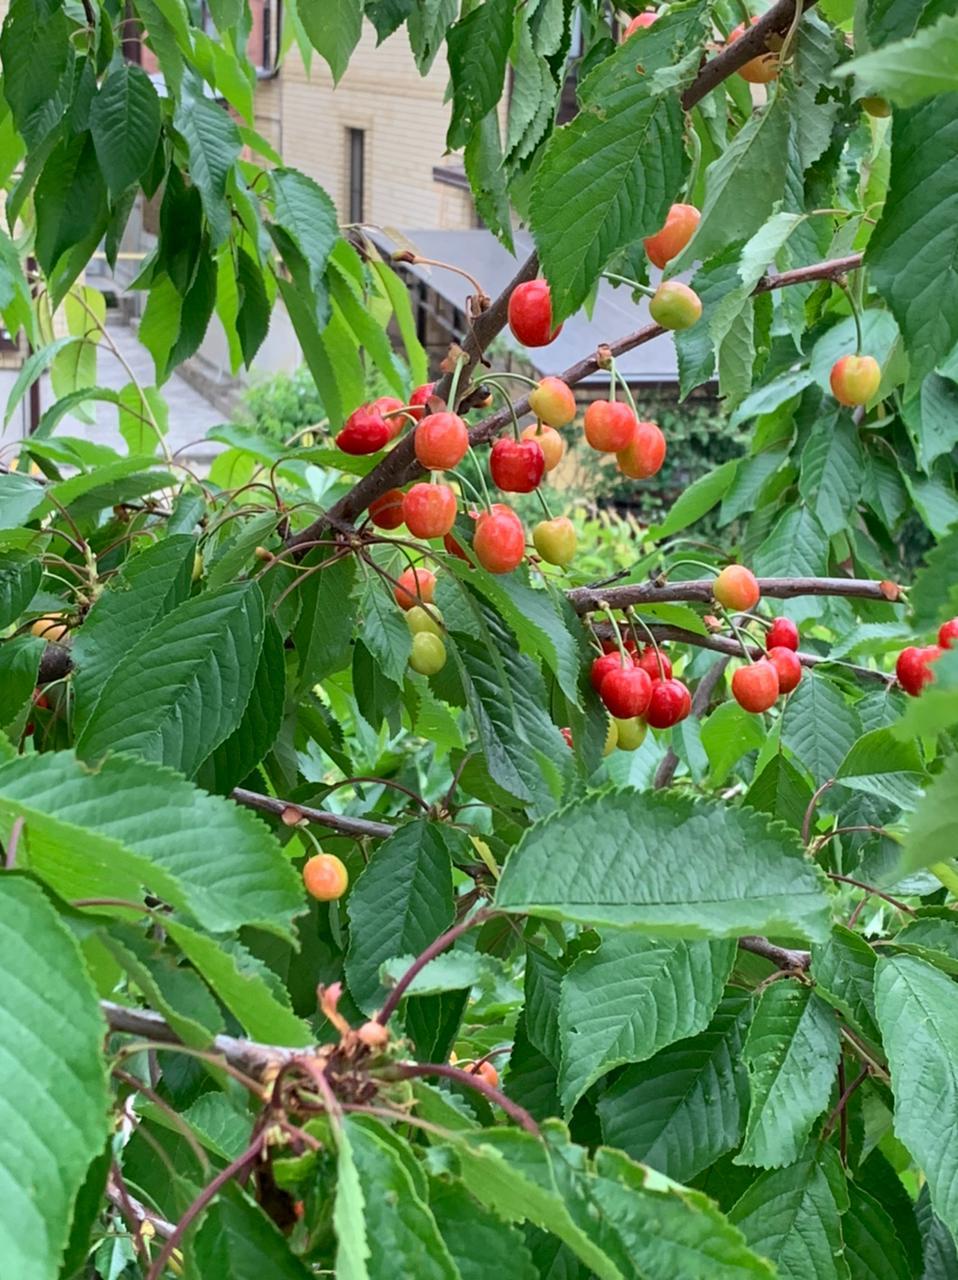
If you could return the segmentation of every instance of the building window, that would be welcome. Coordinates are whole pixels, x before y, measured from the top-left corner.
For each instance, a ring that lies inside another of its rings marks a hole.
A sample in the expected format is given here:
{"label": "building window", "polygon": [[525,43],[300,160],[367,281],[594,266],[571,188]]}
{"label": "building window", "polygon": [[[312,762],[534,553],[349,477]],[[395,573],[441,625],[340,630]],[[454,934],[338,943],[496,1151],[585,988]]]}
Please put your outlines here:
{"label": "building window", "polygon": [[365,219],[364,155],[365,145],[365,131],[361,129],[349,128],[347,132],[348,200],[348,221],[355,224],[362,223]]}

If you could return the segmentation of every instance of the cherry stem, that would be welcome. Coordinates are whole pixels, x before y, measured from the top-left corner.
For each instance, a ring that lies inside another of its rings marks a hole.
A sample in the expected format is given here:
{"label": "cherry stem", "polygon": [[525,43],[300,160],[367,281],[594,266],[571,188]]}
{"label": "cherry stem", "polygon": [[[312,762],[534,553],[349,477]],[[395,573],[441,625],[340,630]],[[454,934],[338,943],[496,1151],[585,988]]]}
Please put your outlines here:
{"label": "cherry stem", "polygon": [[392,261],[402,263],[406,262],[412,265],[422,265],[433,266],[448,270],[457,274],[468,280],[476,291],[477,296],[488,300],[488,296],[478,280],[467,271],[444,261],[423,257],[417,254],[400,253],[393,256]]}
{"label": "cherry stem", "polygon": [[476,925],[484,923],[493,914],[490,910],[483,909],[467,919],[460,921],[442,934],[420,953],[389,993],[382,1007],[375,1016],[375,1021],[385,1027],[411,983],[428,962],[438,955],[465,933]]}
{"label": "cherry stem", "polygon": [[453,372],[447,404],[454,414],[457,409],[457,394],[460,378],[465,365],[465,361],[464,357],[460,357],[456,362]]}
{"label": "cherry stem", "polygon": [[539,386],[538,381],[527,376],[511,371],[504,371],[496,370],[489,374],[485,374],[482,380],[487,382],[493,379],[507,378],[511,378],[521,382],[534,388]]}
{"label": "cherry stem", "polygon": [[503,397],[510,412],[514,437],[518,441],[520,438],[520,432],[518,418],[516,412],[515,407],[507,390],[499,384],[495,377],[486,376],[484,380],[494,388]]}
{"label": "cherry stem", "polygon": [[492,503],[490,493],[485,478],[484,471],[471,445],[467,450],[467,454],[475,467],[478,475],[484,502],[487,509],[491,509]]}
{"label": "cherry stem", "polygon": [[611,281],[628,285],[635,290],[650,298],[655,295],[656,290],[649,286],[640,283],[631,278],[611,272],[603,272],[603,277]]}
{"label": "cherry stem", "polygon": [[652,645],[655,653],[659,674],[659,680],[665,680],[664,669],[660,650],[656,639],[651,630],[643,620],[636,615],[630,606],[625,612],[634,633],[636,624],[642,628]]}
{"label": "cherry stem", "polygon": [[719,608],[732,630],[742,649],[743,654],[749,664],[753,664],[755,660],[752,656],[749,645],[746,643],[746,639],[742,632],[734,620],[730,611],[720,604]]}
{"label": "cherry stem", "polygon": [[691,161],[689,175],[684,190],[685,201],[691,203],[701,166],[702,156],[702,146],[700,138],[690,113],[688,117],[689,126],[687,137],[691,145]]}
{"label": "cherry stem", "polygon": [[689,558],[683,558],[671,563],[666,572],[670,574],[677,568],[685,565],[689,565],[703,570],[714,576],[718,576],[718,572],[715,567],[698,560]]}
{"label": "cherry stem", "polygon": [[860,356],[862,352],[863,340],[859,307],[850,288],[844,279],[837,279],[835,282],[844,293],[849,303],[854,321],[856,333],[856,355]]}
{"label": "cherry stem", "polygon": [[617,621],[611,609],[606,602],[599,601],[599,609],[605,611],[613,631],[618,648],[622,667],[626,668],[630,665],[623,642],[620,629]]}
{"label": "cherry stem", "polygon": [[604,366],[608,371],[610,380],[609,387],[609,399],[610,403],[616,403],[617,373],[614,364],[614,360],[610,357],[608,364]]}
{"label": "cherry stem", "polygon": [[454,468],[451,472],[460,483],[464,484],[471,493],[474,499],[478,501],[481,506],[486,500],[481,492],[476,485],[460,470]]}
{"label": "cherry stem", "polygon": [[553,516],[540,486],[536,486],[534,491],[539,502],[548,520],[552,520]]}
{"label": "cherry stem", "polygon": [[610,356],[609,365],[610,371],[619,381],[628,404],[636,419],[639,417],[637,407],[630,388],[627,381],[617,369],[614,358]]}

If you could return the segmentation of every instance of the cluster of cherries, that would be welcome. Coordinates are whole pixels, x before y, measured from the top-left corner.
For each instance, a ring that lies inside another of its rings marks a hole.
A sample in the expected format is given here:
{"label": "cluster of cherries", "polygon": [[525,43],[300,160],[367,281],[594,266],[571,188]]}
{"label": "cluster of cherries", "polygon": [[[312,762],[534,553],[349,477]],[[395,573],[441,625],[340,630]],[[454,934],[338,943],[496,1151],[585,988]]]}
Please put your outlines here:
{"label": "cluster of cherries", "polygon": [[933,680],[934,676],[931,665],[940,658],[946,649],[953,648],[958,640],[958,616],[947,621],[940,626],[938,633],[938,644],[920,647],[912,646],[905,648],[900,654],[896,663],[896,675],[900,686],[909,695],[918,696],[924,687]]}

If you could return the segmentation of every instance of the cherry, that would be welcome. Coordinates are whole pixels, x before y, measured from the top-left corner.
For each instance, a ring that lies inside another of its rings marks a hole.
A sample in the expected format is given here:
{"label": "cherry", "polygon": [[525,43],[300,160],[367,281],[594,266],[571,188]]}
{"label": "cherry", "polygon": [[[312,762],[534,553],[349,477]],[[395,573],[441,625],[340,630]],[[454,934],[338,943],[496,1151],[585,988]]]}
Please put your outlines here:
{"label": "cherry", "polygon": [[415,568],[409,567],[400,574],[394,592],[395,599],[400,608],[406,611],[423,602],[430,604],[434,601],[436,579],[435,574],[427,569],[420,567]]}
{"label": "cherry", "polygon": [[954,647],[953,642],[958,640],[958,616],[942,624],[938,632],[938,644],[944,649],[949,649]]}
{"label": "cherry", "polygon": [[649,309],[652,319],[663,328],[670,330],[684,330],[694,325],[702,315],[702,303],[697,294],[688,286],[679,281],[671,280],[659,285],[649,304]]}
{"label": "cherry", "polygon": [[494,1088],[498,1086],[499,1080],[499,1075],[496,1069],[491,1062],[485,1061],[481,1061],[472,1069],[471,1074],[475,1074],[487,1084]]}
{"label": "cherry", "polygon": [[634,666],[624,667],[620,664],[618,668],[614,668],[605,675],[599,690],[599,696],[611,715],[617,719],[627,719],[644,714],[649,704],[653,683],[646,671]]}
{"label": "cherry", "polygon": [[480,564],[488,571],[495,574],[508,573],[517,567],[525,556],[525,534],[519,517],[508,507],[501,504],[494,504],[491,510],[481,513],[477,520],[473,543],[473,549]]}
{"label": "cherry", "polygon": [[624,449],[616,452],[618,470],[632,479],[646,479],[656,474],[662,467],[666,454],[667,447],[664,435],[656,423],[648,421],[638,421],[632,439]]}
{"label": "cherry", "polygon": [[892,113],[892,107],[888,100],[879,96],[865,96],[860,101],[862,107],[868,115],[874,118],[888,118]]}
{"label": "cherry", "polygon": [[629,406],[623,402],[596,400],[588,405],[584,417],[584,429],[587,441],[591,447],[601,452],[618,452],[627,448],[634,436],[637,420]]}
{"label": "cherry", "polygon": [[850,355],[842,357],[836,361],[831,370],[829,379],[832,393],[841,404],[849,407],[865,405],[877,393],[881,379],[881,369],[874,357]]}
{"label": "cherry", "polygon": [[[779,60],[776,54],[767,53],[750,60],[737,70],[737,74],[749,83],[758,84],[768,83],[777,78],[779,74]],[[729,33],[728,42],[730,44],[742,36],[746,30],[746,23],[741,23]],[[749,25],[753,25],[759,20],[757,16],[751,18]]]}
{"label": "cherry", "polygon": [[800,640],[798,627],[791,619],[780,617],[775,619],[766,636],[766,642],[769,649],[776,648],[786,648],[794,651],[798,649]]}
{"label": "cherry", "polygon": [[909,647],[902,651],[896,663],[896,674],[900,685],[905,692],[911,696],[918,696],[924,686],[933,680],[933,674],[929,666],[942,655],[943,650],[938,645],[924,647]]}
{"label": "cherry", "polygon": [[644,717],[648,725],[656,729],[664,729],[672,726],[687,718],[691,709],[691,697],[689,691],[682,681],[674,678],[662,680],[656,679],[652,681],[651,697]]}
{"label": "cherry", "polygon": [[617,745],[619,749],[629,752],[636,750],[642,745],[647,733],[647,725],[639,716],[626,719],[616,719]]}
{"label": "cherry", "polygon": [[469,556],[454,534],[450,532],[443,535],[443,544],[446,551],[460,559],[470,564]]}
{"label": "cherry", "polygon": [[44,692],[39,687],[35,687],[32,698],[33,704],[36,708],[41,709],[49,710],[51,705]]}
{"label": "cherry", "polygon": [[402,507],[404,496],[402,490],[393,488],[387,491],[370,503],[369,510],[371,521],[375,527],[385,530],[394,530],[402,525],[403,521]]}
{"label": "cherry", "polygon": [[344,452],[351,455],[364,455],[379,451],[393,436],[392,426],[386,422],[382,414],[371,405],[367,404],[360,407],[350,414],[335,440],[336,445]]}
{"label": "cherry", "polygon": [[409,400],[409,407],[407,411],[418,423],[427,413],[427,403],[434,393],[436,385],[435,381],[418,386],[412,393]]}
{"label": "cherry", "polygon": [[412,486],[406,493],[403,500],[403,520],[413,537],[428,539],[442,536],[450,531],[455,521],[457,506],[456,496],[452,489],[444,484],[419,483]]}
{"label": "cherry", "polygon": [[657,267],[661,269],[684,249],[691,239],[700,221],[701,215],[699,210],[693,205],[678,203],[672,205],[662,228],[652,236],[644,239],[643,243],[649,260]]}
{"label": "cherry", "polygon": [[558,377],[547,377],[542,379],[528,395],[529,407],[542,422],[553,428],[561,427],[569,424],[574,420],[576,412],[576,403],[574,395],[568,384]]}
{"label": "cherry", "polygon": [[567,726],[560,728],[560,732],[568,747],[568,748],[574,750],[574,743],[571,728]]}
{"label": "cherry", "polygon": [[316,854],[308,859],[303,868],[302,872],[305,889],[313,897],[321,901],[332,901],[340,898],[346,890],[348,883],[348,873],[344,864],[339,858],[331,854]]}
{"label": "cherry", "polygon": [[566,447],[565,442],[559,432],[552,427],[541,424],[527,426],[522,433],[522,440],[533,440],[538,443],[543,453],[546,473],[550,472],[558,466],[564,456]]}
{"label": "cherry", "polygon": [[[622,642],[626,652],[630,654],[637,665],[637,646],[634,640],[631,636],[623,636]],[[614,638],[600,640],[600,642],[604,654],[618,653],[618,644]]]}
{"label": "cherry", "polygon": [[780,691],[779,678],[776,666],[767,659],[763,658],[754,663],[739,668],[733,675],[731,685],[734,698],[745,711],[752,713],[762,713],[773,705]]}
{"label": "cherry", "polygon": [[575,527],[569,517],[557,517],[553,519],[540,521],[533,529],[533,543],[540,557],[549,564],[560,566],[567,566],[574,559],[577,543],[577,535]]}
{"label": "cherry", "polygon": [[61,614],[50,614],[36,619],[31,625],[30,630],[33,635],[41,638],[49,643],[61,643],[69,636],[69,629],[64,620],[66,615]]}
{"label": "cherry", "polygon": [[538,347],[550,344],[560,333],[562,325],[552,329],[551,293],[547,282],[540,279],[519,284],[511,293],[508,304],[508,320],[511,331],[517,341],[528,347]]}
{"label": "cherry", "polygon": [[653,647],[649,645],[644,648],[641,654],[636,660],[636,664],[646,671],[653,680],[670,680],[672,676],[672,665],[667,655],[660,649],[658,655]]}
{"label": "cherry", "polygon": [[653,11],[645,11],[635,16],[626,28],[623,39],[626,40],[638,30],[649,27],[656,21],[658,14]]}
{"label": "cherry", "polygon": [[524,493],[533,491],[540,483],[545,471],[545,459],[542,449],[535,439],[516,440],[509,438],[500,438],[494,444],[490,453],[490,471],[494,482],[502,491]]}
{"label": "cherry", "polygon": [[768,649],[767,656],[769,662],[774,666],[778,676],[779,689],[782,694],[787,694],[794,690],[800,682],[802,677],[802,665],[796,653],[792,648],[783,646],[774,646]]}
{"label": "cherry", "polygon": [[378,398],[372,402],[371,409],[383,417],[389,432],[389,440],[393,439],[401,432],[405,419],[404,411],[397,414],[396,410],[404,410],[403,401],[395,397],[385,396]]}
{"label": "cherry", "polygon": [[385,1048],[390,1038],[388,1029],[380,1023],[371,1019],[359,1027],[356,1031],[356,1038],[367,1048],[375,1052]]}
{"label": "cherry", "polygon": [[411,653],[409,659],[409,666],[418,673],[427,676],[436,675],[445,665],[447,656],[445,647],[441,638],[429,631],[420,631],[413,636]]}
{"label": "cherry", "polygon": [[726,608],[736,611],[747,611],[753,609],[761,597],[760,589],[757,580],[750,570],[741,565],[734,564],[727,566],[721,571],[713,584],[713,594],[716,600]]}
{"label": "cherry", "polygon": [[608,756],[616,749],[618,742],[618,737],[617,722],[614,717],[610,717],[602,753],[604,758]]}
{"label": "cherry", "polygon": [[617,648],[594,659],[591,666],[590,673],[591,685],[598,693],[603,681],[610,672],[623,669],[622,660]]}
{"label": "cherry", "polygon": [[421,465],[428,470],[444,470],[456,467],[465,455],[469,446],[468,428],[462,418],[452,412],[438,412],[424,417],[415,428],[414,445],[416,456]]}
{"label": "cherry", "polygon": [[440,612],[434,605],[427,609],[420,605],[415,605],[406,612],[406,622],[410,632],[414,635],[425,632],[435,635],[441,639],[443,635],[442,616]]}

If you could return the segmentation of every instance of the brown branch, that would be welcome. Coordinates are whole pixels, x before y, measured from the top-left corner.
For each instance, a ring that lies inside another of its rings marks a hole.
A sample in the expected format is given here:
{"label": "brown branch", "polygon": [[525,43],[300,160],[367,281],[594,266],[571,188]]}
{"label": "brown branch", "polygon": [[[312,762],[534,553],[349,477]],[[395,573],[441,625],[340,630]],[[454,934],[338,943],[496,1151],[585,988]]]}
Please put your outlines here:
{"label": "brown branch", "polygon": [[903,913],[914,916],[916,912],[912,907],[884,891],[858,879],[845,875],[833,872],[826,872],[830,879],[856,887],[864,891],[869,895],[875,896],[887,902]]}
{"label": "brown branch", "polygon": [[131,1217],[141,1232],[144,1223],[150,1223],[156,1234],[168,1238],[174,1232],[174,1225],[150,1210],[125,1189],[121,1190],[120,1186],[112,1177],[107,1184],[106,1193],[107,1199],[123,1212],[129,1222]]}
{"label": "brown branch", "polygon": [[428,962],[441,953],[459,937],[478,924],[484,923],[493,912],[481,910],[474,915],[457,923],[437,938],[415,959],[390,992],[382,1008],[376,1015],[375,1020],[382,1025],[386,1025],[411,983]]}
{"label": "brown branch", "polygon": [[243,788],[235,788],[231,794],[238,803],[280,817],[288,810],[296,810],[308,821],[341,833],[359,838],[366,837],[378,839],[389,838],[394,832],[394,827],[389,824],[337,814],[249,791]]}
{"label": "brown branch", "polygon": [[[713,604],[713,578],[687,581],[658,583],[650,581],[618,587],[589,588],[583,587],[568,591],[567,597],[575,610],[581,614],[601,608],[623,609],[627,606],[681,601]],[[899,600],[899,588],[894,584],[879,581],[847,578],[759,578],[758,583],[763,596],[776,599],[789,599],[805,596],[836,596],[867,599],[889,603]]]}
{"label": "brown branch", "polygon": [[808,951],[788,949],[777,945],[760,936],[742,936],[737,939],[739,948],[767,959],[781,969],[788,972],[805,972],[811,963],[811,955]]}
{"label": "brown branch", "polygon": [[[729,660],[726,656],[715,662],[700,680],[691,703],[691,715],[700,719],[707,709],[713,691],[725,672]],[[680,759],[671,746],[670,746],[658,767],[654,777],[653,786],[656,790],[670,786]]]}

